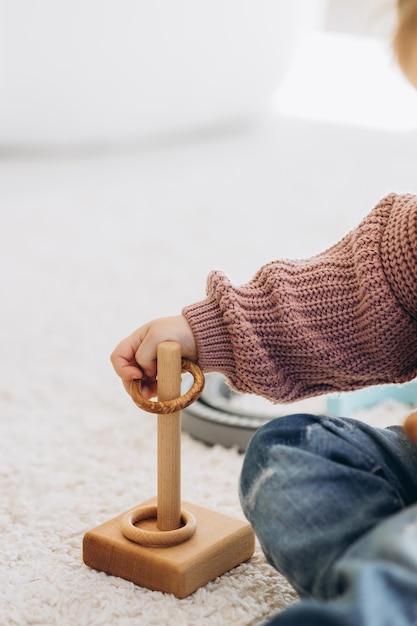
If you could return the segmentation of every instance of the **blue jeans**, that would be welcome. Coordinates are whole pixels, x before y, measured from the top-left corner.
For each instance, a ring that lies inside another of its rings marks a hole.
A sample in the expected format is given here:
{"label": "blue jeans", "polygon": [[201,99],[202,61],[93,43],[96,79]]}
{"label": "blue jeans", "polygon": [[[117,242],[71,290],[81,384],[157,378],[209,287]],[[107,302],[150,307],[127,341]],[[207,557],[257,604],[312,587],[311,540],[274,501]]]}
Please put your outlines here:
{"label": "blue jeans", "polygon": [[240,483],[241,502],[245,514],[252,525],[268,561],[289,580],[302,598],[277,616],[269,623],[279,626],[407,626],[417,625],[417,447],[407,439],[400,428],[376,429],[356,420],[297,414],[273,420],[256,432],[246,451]]}

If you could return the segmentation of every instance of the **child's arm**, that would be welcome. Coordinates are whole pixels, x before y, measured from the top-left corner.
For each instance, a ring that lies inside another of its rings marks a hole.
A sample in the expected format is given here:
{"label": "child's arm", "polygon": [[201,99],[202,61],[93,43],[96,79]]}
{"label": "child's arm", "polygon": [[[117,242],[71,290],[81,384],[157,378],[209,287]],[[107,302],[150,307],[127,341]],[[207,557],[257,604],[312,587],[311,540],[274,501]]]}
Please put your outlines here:
{"label": "child's arm", "polygon": [[[375,384],[403,382],[417,376],[417,196],[391,194],[382,200],[358,227],[327,251],[308,260],[277,260],[262,267],[248,284],[235,288],[221,271],[209,275],[206,300],[184,308],[182,316],[157,320],[140,328],[118,345],[112,356],[113,365],[126,384],[142,375],[136,363],[151,377],[155,375],[156,344],[166,339],[176,339],[183,345],[183,356],[197,360],[203,371],[221,371],[238,391],[260,394],[274,401],[288,401],[333,391],[349,390]],[[149,385],[149,396],[154,390],[154,385]]]}
{"label": "child's arm", "polygon": [[358,227],[327,251],[311,259],[299,261],[277,260],[262,267],[248,284],[236,288],[220,271],[209,276],[206,300],[188,307],[183,311],[193,331],[197,345],[199,365],[206,371],[221,371],[235,388],[243,392],[256,393],[276,401],[288,401],[332,391],[348,390],[375,384],[403,382],[417,376],[417,196],[391,194],[382,200]]}

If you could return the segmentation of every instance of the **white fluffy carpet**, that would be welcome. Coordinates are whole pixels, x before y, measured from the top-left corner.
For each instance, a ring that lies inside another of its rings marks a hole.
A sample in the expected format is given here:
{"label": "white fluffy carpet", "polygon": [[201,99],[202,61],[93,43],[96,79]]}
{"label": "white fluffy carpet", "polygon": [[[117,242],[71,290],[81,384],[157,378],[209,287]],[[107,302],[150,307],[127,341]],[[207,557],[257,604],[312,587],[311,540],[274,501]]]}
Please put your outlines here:
{"label": "white fluffy carpet", "polygon": [[[416,137],[270,118],[259,124],[228,132],[154,146],[119,147],[115,152],[79,151],[39,156],[4,154],[0,162],[1,347],[0,380],[0,590],[0,621],[1,625],[84,626],[126,626],[171,623],[182,625],[259,624],[296,599],[291,587],[266,563],[260,551],[249,561],[183,600],[147,590],[83,566],[81,549],[84,532],[156,494],[155,418],[136,409],[110,368],[109,354],[118,340],[152,317],[177,313],[183,305],[203,297],[206,275],[213,268],[225,269],[236,283],[247,280],[262,263],[279,256],[307,256],[330,244],[354,225],[384,194],[392,190],[415,191]],[[236,489],[242,458],[235,450],[207,446],[183,436],[183,499],[242,518]],[[366,414],[379,422],[400,420],[405,407],[388,406]]]}

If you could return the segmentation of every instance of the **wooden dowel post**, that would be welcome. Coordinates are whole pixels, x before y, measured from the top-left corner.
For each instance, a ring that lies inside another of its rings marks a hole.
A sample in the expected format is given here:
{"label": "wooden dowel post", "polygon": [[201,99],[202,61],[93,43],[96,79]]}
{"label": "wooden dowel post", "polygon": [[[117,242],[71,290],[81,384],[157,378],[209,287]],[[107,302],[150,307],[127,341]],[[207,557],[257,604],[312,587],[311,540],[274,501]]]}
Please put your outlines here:
{"label": "wooden dowel post", "polygon": [[[181,411],[169,414],[158,415],[158,478],[157,501],[157,526],[159,530],[174,530],[179,528],[181,524]],[[181,395],[181,345],[173,340],[159,344],[157,352],[158,384],[158,401],[174,400]]]}

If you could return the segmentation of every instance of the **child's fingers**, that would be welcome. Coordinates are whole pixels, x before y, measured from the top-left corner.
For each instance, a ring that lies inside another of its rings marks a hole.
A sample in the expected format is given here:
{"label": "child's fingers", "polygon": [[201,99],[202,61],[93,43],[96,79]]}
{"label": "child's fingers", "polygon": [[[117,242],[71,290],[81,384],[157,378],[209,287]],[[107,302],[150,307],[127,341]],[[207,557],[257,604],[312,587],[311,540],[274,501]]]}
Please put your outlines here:
{"label": "child's fingers", "polygon": [[[142,388],[141,393],[144,398],[149,399],[153,398],[157,396],[157,382],[153,380],[149,380],[145,379],[145,380],[142,384]],[[131,390],[132,380],[122,380],[125,389],[129,395]]]}
{"label": "child's fingers", "polygon": [[146,382],[142,384],[142,394],[144,398],[148,399],[155,398],[157,395],[157,382],[154,380]]}
{"label": "child's fingers", "polygon": [[143,373],[137,363],[135,358],[135,354],[137,347],[132,340],[130,336],[118,344],[112,353],[110,358],[116,373],[124,380],[141,379],[143,375]]}
{"label": "child's fingers", "polygon": [[157,343],[153,341],[146,336],[142,343],[139,346],[135,354],[135,359],[139,366],[142,370],[146,377],[151,379],[156,376],[157,368],[157,361],[156,357],[157,349]]}

